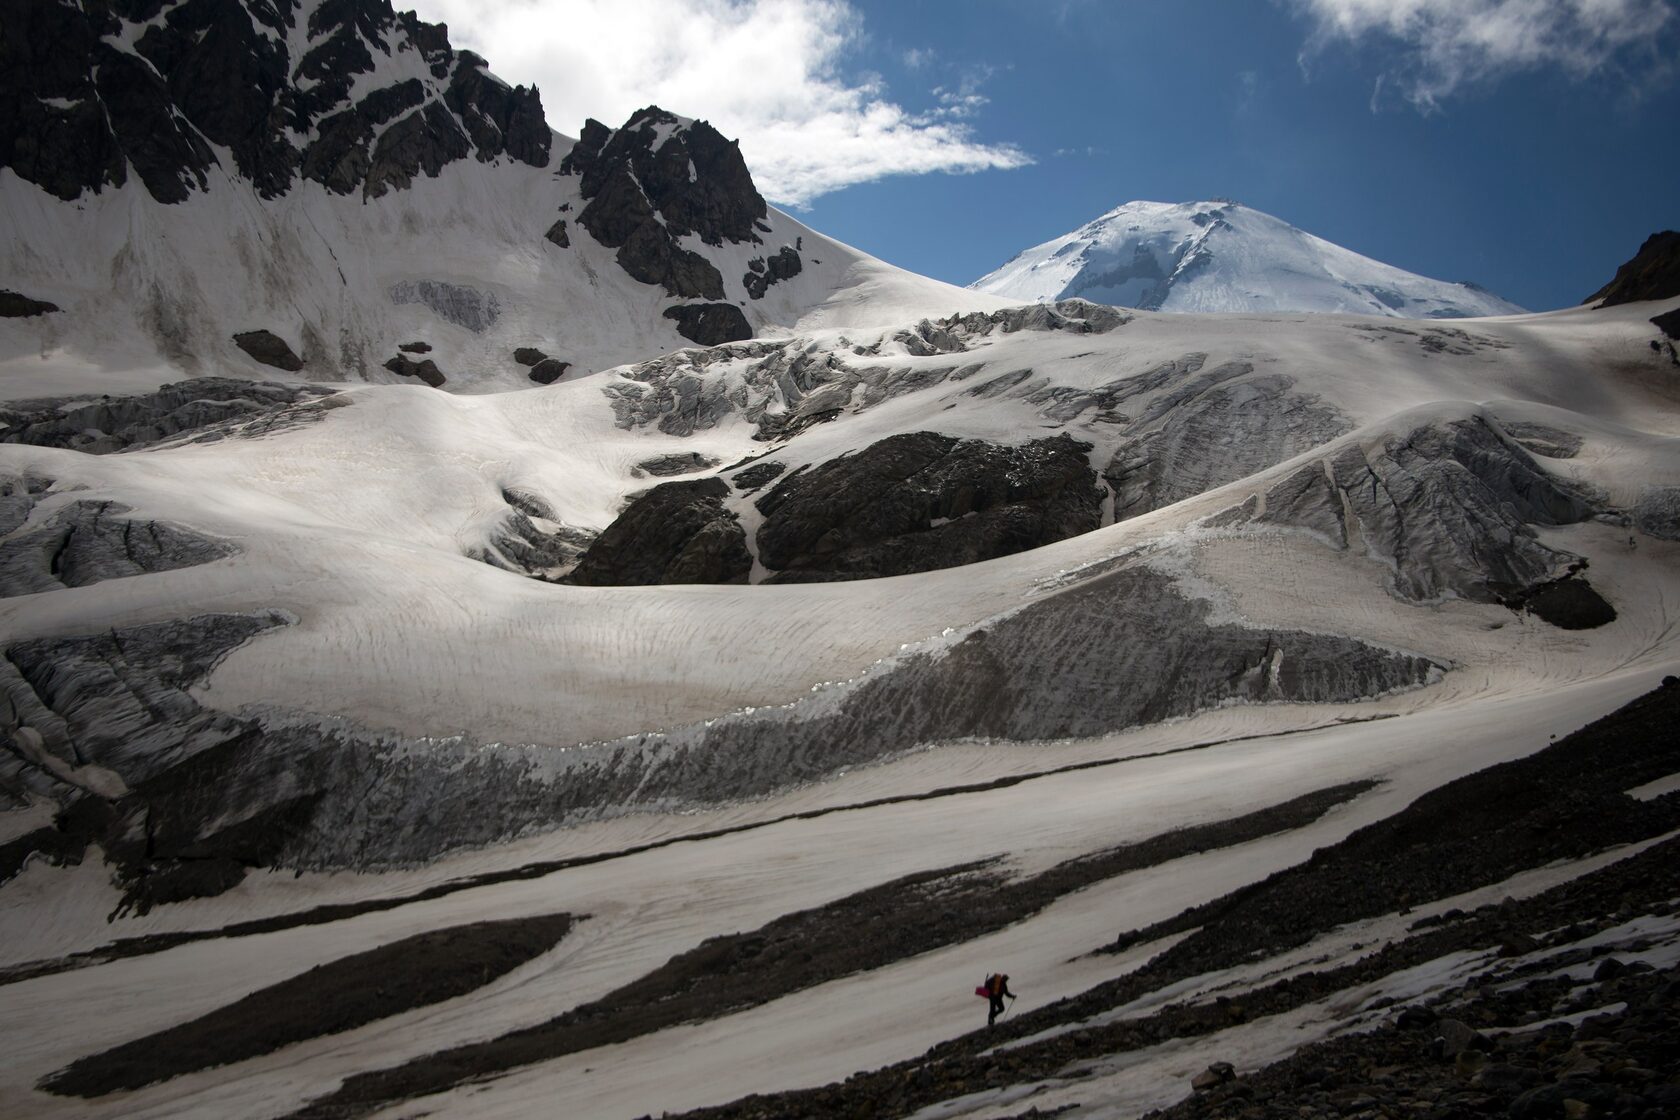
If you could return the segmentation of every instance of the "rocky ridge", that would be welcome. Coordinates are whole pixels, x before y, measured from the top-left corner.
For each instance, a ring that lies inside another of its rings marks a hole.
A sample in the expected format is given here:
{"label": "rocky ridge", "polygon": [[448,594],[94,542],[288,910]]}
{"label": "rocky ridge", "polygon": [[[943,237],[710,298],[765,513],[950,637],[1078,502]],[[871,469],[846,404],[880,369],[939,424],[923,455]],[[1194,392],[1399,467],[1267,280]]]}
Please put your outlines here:
{"label": "rocky ridge", "polygon": [[1602,308],[1629,302],[1670,299],[1680,296],[1680,231],[1666,230],[1651,234],[1633,257],[1621,265],[1610,282],[1583,301]]}
{"label": "rocky ridge", "polygon": [[[482,57],[450,48],[446,28],[394,10],[387,0],[108,0],[86,5],[54,0],[20,0],[7,12],[8,32],[0,46],[0,164],[67,201],[138,177],[158,202],[178,203],[207,188],[218,147],[229,151],[236,171],[268,199],[284,194],[302,177],[338,193],[374,197],[470,155],[484,162],[503,157],[539,167],[547,164],[552,138],[535,88],[510,87],[489,75]],[[414,76],[353,96],[360,75],[375,72],[375,54],[402,64]],[[295,58],[290,44],[306,44]]]}

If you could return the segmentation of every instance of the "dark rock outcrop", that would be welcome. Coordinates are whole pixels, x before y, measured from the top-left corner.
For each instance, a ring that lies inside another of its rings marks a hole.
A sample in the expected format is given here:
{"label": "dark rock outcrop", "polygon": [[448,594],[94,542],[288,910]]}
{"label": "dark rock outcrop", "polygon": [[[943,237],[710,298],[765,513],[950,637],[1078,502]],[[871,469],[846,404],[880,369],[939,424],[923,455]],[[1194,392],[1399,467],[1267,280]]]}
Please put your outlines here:
{"label": "dark rock outcrop", "polygon": [[571,364],[551,357],[541,350],[533,347],[520,347],[515,350],[514,357],[517,363],[529,367],[528,376],[531,381],[540,385],[552,384],[562,376]]}
{"label": "dark rock outcrop", "polygon": [[339,194],[350,194],[366,181],[371,165],[369,146],[377,129],[406,111],[419,107],[425,101],[425,88],[418,78],[374,91],[356,105],[333,114],[320,122],[316,138],[303,153],[301,170],[304,176]]}
{"label": "dark rock outcrop", "polygon": [[420,354],[429,353],[432,349],[431,345],[423,341],[414,341],[416,342],[403,343],[398,345],[398,350],[410,354]]}
{"label": "dark rock outcrop", "polygon": [[700,345],[711,346],[751,338],[753,333],[750,324],[739,307],[730,303],[681,304],[664,310],[664,317],[676,321],[678,334]]}
{"label": "dark rock outcrop", "polygon": [[232,339],[241,350],[258,362],[289,372],[295,372],[302,369],[304,363],[284,340],[266,329],[236,333]]}
{"label": "dark rock outcrop", "polygon": [[772,285],[800,274],[803,264],[800,256],[792,247],[784,245],[777,253],[769,257],[767,262],[764,258],[755,258],[748,262],[748,272],[743,276],[742,281],[752,299],[760,299]]}
{"label": "dark rock outcrop", "polygon": [[49,302],[35,299],[11,290],[0,290],[0,318],[22,318],[33,317],[60,311],[58,306]]}
{"label": "dark rock outcrop", "polygon": [[1011,447],[923,432],[891,437],[855,453],[790,476],[755,503],[766,519],[756,535],[761,562],[776,572],[768,582],[802,582],[870,578],[951,567],[1020,552],[1095,529],[1100,525],[1103,496],[1086,456],[1091,447],[1064,435]]}
{"label": "dark rock outcrop", "polygon": [[[1672,341],[1680,341],[1680,307],[1655,317],[1650,320],[1653,325],[1657,326],[1666,338]],[[1670,346],[1670,352],[1672,352],[1674,347]]]}
{"label": "dark rock outcrop", "polygon": [[458,123],[440,103],[433,102],[421,110],[414,111],[386,129],[373,149],[363,189],[364,197],[377,198],[390,190],[407,188],[418,173],[435,178],[446,164],[466,157],[473,149]]}
{"label": "dark rock outcrop", "polygon": [[457,53],[456,67],[444,96],[445,103],[463,121],[480,161],[487,162],[504,153],[512,159],[537,167],[545,166],[548,161],[552,134],[545,121],[537,88],[510,87],[489,74],[487,61],[471,51],[464,50]]}
{"label": "dark rock outcrop", "polygon": [[1673,298],[1680,295],[1680,231],[1668,230],[1652,234],[1643,244],[1635,256],[1619,267],[1615,276],[1608,284],[1582,302],[1602,307],[1631,302]]}
{"label": "dark rock outcrop", "polygon": [[[0,41],[0,164],[65,200],[139,177],[158,201],[177,202],[206,187],[218,145],[230,152],[235,171],[267,199],[286,194],[300,174],[338,193],[382,194],[470,153],[487,162],[503,155],[536,166],[546,166],[551,140],[536,89],[511,88],[491,77],[476,54],[451,50],[444,27],[394,12],[388,0],[331,0],[312,9],[305,29],[292,0],[188,0],[168,8],[141,0],[83,5],[51,0],[20,0],[8,5],[6,35]],[[351,101],[359,77],[406,50],[418,53],[433,81],[412,77]],[[370,150],[377,132],[409,112]],[[113,45],[112,36],[128,37],[132,51]],[[308,44],[294,59],[293,44]]]}
{"label": "dark rock outcrop", "polygon": [[529,379],[536,384],[543,385],[552,384],[562,376],[571,364],[552,358],[545,358],[532,365],[528,372]]}
{"label": "dark rock outcrop", "polygon": [[583,554],[568,581],[585,586],[602,586],[692,583],[745,583],[752,566],[744,531],[735,515],[721,504],[730,489],[720,478],[662,483],[633,501]]}
{"label": "dark rock outcrop", "polygon": [[622,128],[610,130],[595,120],[587,121],[579,140],[560,165],[562,173],[580,176],[580,190],[587,202],[577,219],[603,246],[618,249],[617,260],[633,278],[660,285],[672,296],[723,300],[723,277],[707,259],[680,246],[679,239],[693,233],[708,245],[759,241],[755,226],[767,213],[766,204],[754,187],[737,147],[705,122],[686,123],[654,106],[635,112]]}
{"label": "dark rock outcrop", "polygon": [[[768,214],[767,206],[754,186],[736,142],[727,140],[705,121],[685,122],[654,105],[635,112],[617,131],[588,120],[579,141],[560,166],[563,173],[580,175],[583,198],[593,200],[624,171],[649,207],[661,216],[675,238],[695,233],[707,244],[718,246],[726,242],[758,242],[754,225]],[[579,219],[594,229],[587,206]]]}
{"label": "dark rock outcrop", "polygon": [[778,462],[761,462],[744,467],[735,472],[731,480],[736,489],[749,492],[756,490],[774,480],[785,472],[786,464]]}
{"label": "dark rock outcrop", "polygon": [[416,378],[435,388],[443,387],[447,379],[432,359],[415,360],[402,353],[389,359],[383,364],[384,368],[400,376]]}
{"label": "dark rock outcrop", "polygon": [[567,229],[567,219],[557,219],[544,234],[545,239],[561,248],[569,248],[571,244]]}

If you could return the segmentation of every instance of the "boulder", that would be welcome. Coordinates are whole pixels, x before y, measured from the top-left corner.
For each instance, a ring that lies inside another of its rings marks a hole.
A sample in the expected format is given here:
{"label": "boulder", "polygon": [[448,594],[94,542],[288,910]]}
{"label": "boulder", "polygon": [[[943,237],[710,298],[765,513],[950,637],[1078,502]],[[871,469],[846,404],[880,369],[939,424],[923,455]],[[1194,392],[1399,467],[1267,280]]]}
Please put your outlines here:
{"label": "boulder", "polygon": [[559,379],[569,367],[570,363],[551,358],[544,358],[532,366],[528,372],[529,379],[536,384],[544,385],[551,384]]}
{"label": "boulder", "polygon": [[544,234],[545,239],[561,248],[570,248],[570,242],[567,230],[567,221],[563,219],[557,219]]}
{"label": "boulder", "polygon": [[1492,1048],[1491,1041],[1484,1035],[1459,1020],[1447,1018],[1439,1021],[1435,1026],[1436,1034],[1434,1048],[1438,1057],[1445,1059],[1455,1059],[1465,1051],[1486,1051]]}
{"label": "boulder", "polygon": [[401,376],[417,378],[434,387],[441,387],[448,380],[431,358],[417,361],[404,355],[398,355],[384,362],[384,368]]}
{"label": "boulder", "polygon": [[514,359],[517,363],[529,367],[534,366],[548,358],[547,354],[542,350],[532,347],[519,347],[514,350]]}
{"label": "boulder", "polygon": [[289,372],[295,372],[303,368],[303,362],[283,339],[267,330],[259,329],[234,334],[233,341],[238,347],[257,362]]}
{"label": "boulder", "polygon": [[1235,1079],[1234,1067],[1229,1062],[1217,1062],[1212,1064],[1192,1079],[1192,1089],[1198,1092],[1206,1091]]}

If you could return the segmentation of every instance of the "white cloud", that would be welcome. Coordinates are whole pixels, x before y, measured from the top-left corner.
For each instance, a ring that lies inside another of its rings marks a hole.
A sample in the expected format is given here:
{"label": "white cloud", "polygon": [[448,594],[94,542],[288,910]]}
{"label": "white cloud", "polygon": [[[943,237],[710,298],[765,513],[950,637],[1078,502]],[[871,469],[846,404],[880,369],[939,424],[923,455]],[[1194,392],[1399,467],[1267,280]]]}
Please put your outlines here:
{"label": "white cloud", "polygon": [[892,175],[1014,168],[1032,162],[1017,146],[981,143],[952,111],[910,112],[889,98],[878,76],[842,74],[841,58],[863,35],[860,17],[845,0],[417,0],[421,18],[449,23],[452,43],[484,54],[499,77],[515,83],[538,84],[549,123],[573,136],[589,116],[615,127],[638,108],[653,103],[683,115],[707,119],[727,136],[738,137],[755,182],[770,200],[798,207],[839,188]]}
{"label": "white cloud", "polygon": [[931,48],[912,48],[903,52],[902,61],[907,68],[917,70],[932,63],[937,56]]}
{"label": "white cloud", "polygon": [[1656,70],[1666,65],[1655,37],[1669,26],[1675,15],[1668,0],[1286,0],[1315,24],[1306,54],[1338,41],[1354,43],[1375,39],[1402,47],[1402,66],[1390,77],[1413,103],[1427,111],[1467,85],[1516,71],[1556,67],[1579,79],[1614,66],[1641,61]]}

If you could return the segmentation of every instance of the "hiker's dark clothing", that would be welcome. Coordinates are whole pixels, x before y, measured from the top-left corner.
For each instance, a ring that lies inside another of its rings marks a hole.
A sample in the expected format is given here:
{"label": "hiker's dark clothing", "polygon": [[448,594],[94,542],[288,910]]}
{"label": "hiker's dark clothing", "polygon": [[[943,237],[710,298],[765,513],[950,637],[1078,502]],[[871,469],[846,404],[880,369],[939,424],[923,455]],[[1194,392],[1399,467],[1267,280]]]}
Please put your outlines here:
{"label": "hiker's dark clothing", "polygon": [[1015,998],[1014,994],[1009,991],[1007,983],[1008,977],[1003,975],[995,975],[988,979],[986,986],[990,1003],[990,1011],[988,1021],[988,1026],[993,1025],[997,1017],[1005,1011],[1004,998]]}

